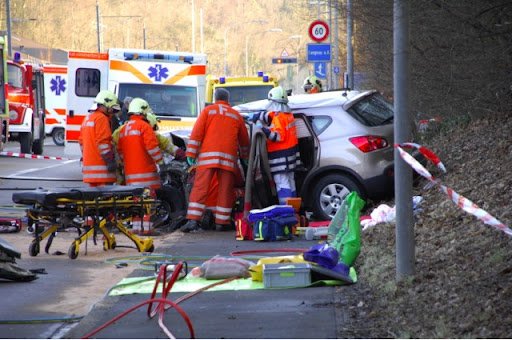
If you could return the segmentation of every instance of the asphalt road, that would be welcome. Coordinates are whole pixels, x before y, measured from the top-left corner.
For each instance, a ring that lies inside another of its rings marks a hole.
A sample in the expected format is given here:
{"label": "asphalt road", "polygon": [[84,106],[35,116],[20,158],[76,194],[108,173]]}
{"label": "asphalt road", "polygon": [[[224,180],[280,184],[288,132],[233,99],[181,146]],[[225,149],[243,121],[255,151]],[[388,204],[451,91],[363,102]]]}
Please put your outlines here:
{"label": "asphalt road", "polygon": [[[336,338],[345,316],[342,298],[335,287],[316,287],[291,289],[209,292],[202,293],[183,303],[182,307],[191,318],[198,338]],[[1,282],[2,306],[0,310],[0,337],[17,338],[79,338],[127,309],[148,298],[147,294],[139,294],[116,297],[104,296],[79,323],[54,322],[7,323],[8,320],[42,320],[74,317],[55,311],[46,311],[39,307],[50,301],[62,299],[61,288],[67,286],[77,286],[91,284],[81,273],[85,266],[96,265],[101,263],[73,261],[64,257],[49,257],[43,262],[34,262],[29,256],[16,261],[21,268],[45,267],[50,274],[28,283]],[[0,214],[23,215],[23,209],[12,204],[12,192],[22,189],[81,186],[79,160],[62,161],[25,159],[0,157]],[[290,248],[308,249],[315,241],[296,240],[285,242],[260,243],[251,241],[235,241],[234,232],[207,232],[196,234],[183,234],[178,231],[172,242],[156,249],[155,253],[206,257],[218,255],[228,255],[235,250]],[[166,338],[155,319],[148,319],[143,308],[98,334],[102,338]],[[189,338],[188,330],[180,316],[168,310],[165,322],[177,338]],[[45,149],[45,154],[51,156],[63,156],[63,148],[55,146],[49,142]],[[7,151],[19,152],[17,145],[8,145]],[[140,272],[136,270],[130,276],[141,276]],[[181,294],[175,293],[170,296],[173,300]]]}

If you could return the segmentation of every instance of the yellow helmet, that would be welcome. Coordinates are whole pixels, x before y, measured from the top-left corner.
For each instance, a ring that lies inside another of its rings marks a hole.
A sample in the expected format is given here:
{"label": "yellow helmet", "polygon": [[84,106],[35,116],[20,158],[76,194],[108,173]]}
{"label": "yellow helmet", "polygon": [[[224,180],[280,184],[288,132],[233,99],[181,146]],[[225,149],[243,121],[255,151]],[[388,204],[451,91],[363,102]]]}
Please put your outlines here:
{"label": "yellow helmet", "polygon": [[128,110],[129,115],[130,114],[141,115],[145,115],[151,110],[147,101],[141,98],[135,98],[130,102]]}
{"label": "yellow helmet", "polygon": [[288,103],[288,99],[286,91],[280,86],[276,87],[275,87],[269,91],[268,95],[268,99],[276,102],[286,104]]}
{"label": "yellow helmet", "polygon": [[321,92],[322,90],[322,86],[321,82],[317,77],[313,75],[314,76],[310,76],[305,79],[303,84],[303,88],[306,93],[310,93],[314,89],[316,89],[312,92]]}
{"label": "yellow helmet", "polygon": [[158,123],[159,121],[157,117],[152,111],[146,113],[146,118],[149,123],[155,131],[158,129]]}
{"label": "yellow helmet", "polygon": [[101,90],[97,95],[94,101],[96,103],[115,110],[121,110],[118,100],[117,96],[111,91],[109,90]]}

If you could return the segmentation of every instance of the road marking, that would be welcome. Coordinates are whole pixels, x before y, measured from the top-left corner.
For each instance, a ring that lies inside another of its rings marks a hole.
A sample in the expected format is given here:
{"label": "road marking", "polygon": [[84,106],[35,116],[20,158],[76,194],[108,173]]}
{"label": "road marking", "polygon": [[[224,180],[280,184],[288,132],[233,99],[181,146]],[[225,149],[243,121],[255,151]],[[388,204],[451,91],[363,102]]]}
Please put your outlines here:
{"label": "road marking", "polygon": [[12,179],[35,180],[42,180],[53,181],[51,180],[60,181],[82,181],[82,178],[73,178],[69,179],[65,178],[45,177],[31,176],[23,176],[23,175],[31,172],[42,171],[62,166],[63,164],[67,164],[79,161],[77,160],[71,160],[60,163],[40,168],[33,168],[19,171],[11,175],[6,176],[2,176],[2,178],[7,179]]}

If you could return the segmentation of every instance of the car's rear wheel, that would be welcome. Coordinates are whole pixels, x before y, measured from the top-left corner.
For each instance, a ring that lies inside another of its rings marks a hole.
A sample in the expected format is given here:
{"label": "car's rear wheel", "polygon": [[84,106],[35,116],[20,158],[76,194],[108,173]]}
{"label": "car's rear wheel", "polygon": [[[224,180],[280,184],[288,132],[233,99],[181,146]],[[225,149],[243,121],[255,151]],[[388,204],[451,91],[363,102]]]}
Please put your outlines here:
{"label": "car's rear wheel", "polygon": [[355,191],[363,198],[362,191],[356,182],[347,176],[339,174],[330,174],[320,179],[313,187],[313,199],[312,206],[315,217],[321,220],[331,220],[341,206],[342,203],[345,198],[350,192]]}

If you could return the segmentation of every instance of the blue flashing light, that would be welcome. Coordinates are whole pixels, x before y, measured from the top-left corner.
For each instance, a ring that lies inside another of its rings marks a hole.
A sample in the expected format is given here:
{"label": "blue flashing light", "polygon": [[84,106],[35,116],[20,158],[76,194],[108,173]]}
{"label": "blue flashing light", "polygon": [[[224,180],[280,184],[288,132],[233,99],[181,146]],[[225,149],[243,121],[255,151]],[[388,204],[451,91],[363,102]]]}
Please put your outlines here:
{"label": "blue flashing light", "polygon": [[264,75],[263,78],[263,82],[269,82],[269,76],[268,75]]}
{"label": "blue flashing light", "polygon": [[18,63],[21,62],[21,56],[20,52],[15,52],[14,54],[14,58],[13,60]]}
{"label": "blue flashing light", "polygon": [[219,80],[220,84],[225,84],[226,80],[225,77],[220,77]]}
{"label": "blue flashing light", "polygon": [[257,74],[258,77],[263,77],[264,76],[264,72],[262,71],[258,71]]}
{"label": "blue flashing light", "polygon": [[176,62],[182,62],[189,63],[193,62],[194,58],[193,56],[184,56],[168,54],[156,53],[143,53],[125,52],[124,55],[125,60],[164,60]]}

